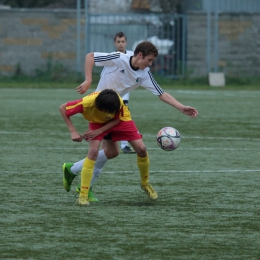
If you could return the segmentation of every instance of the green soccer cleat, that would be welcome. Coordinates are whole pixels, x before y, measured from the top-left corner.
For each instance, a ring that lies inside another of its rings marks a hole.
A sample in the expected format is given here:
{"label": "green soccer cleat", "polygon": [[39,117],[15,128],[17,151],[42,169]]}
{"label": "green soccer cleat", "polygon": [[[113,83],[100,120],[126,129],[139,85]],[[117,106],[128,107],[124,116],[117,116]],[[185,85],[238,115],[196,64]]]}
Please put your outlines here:
{"label": "green soccer cleat", "polygon": [[149,183],[148,183],[144,185],[141,184],[141,187],[146,193],[151,200],[155,200],[159,197],[158,196],[156,192],[153,188],[151,184]]}
{"label": "green soccer cleat", "polygon": [[80,196],[79,197],[76,201],[75,204],[82,206],[88,206],[90,204],[88,200],[87,196],[82,196],[84,195]]}
{"label": "green soccer cleat", "polygon": [[73,164],[74,163],[64,163],[62,167],[63,171],[63,184],[66,191],[69,192],[71,188],[71,185],[73,180],[76,176],[76,175],[72,173],[70,169]]}
{"label": "green soccer cleat", "polygon": [[[96,199],[92,190],[92,188],[91,186],[88,194],[88,201],[91,202],[98,202],[99,200],[97,198]],[[80,193],[80,188],[81,184],[77,184],[79,185],[76,187],[76,192],[79,193]]]}
{"label": "green soccer cleat", "polygon": [[76,192],[79,193],[80,193],[81,186],[80,182],[76,187]]}
{"label": "green soccer cleat", "polygon": [[98,202],[99,200],[97,198],[96,199],[92,190],[92,187],[91,187],[88,194],[88,201],[91,202]]}

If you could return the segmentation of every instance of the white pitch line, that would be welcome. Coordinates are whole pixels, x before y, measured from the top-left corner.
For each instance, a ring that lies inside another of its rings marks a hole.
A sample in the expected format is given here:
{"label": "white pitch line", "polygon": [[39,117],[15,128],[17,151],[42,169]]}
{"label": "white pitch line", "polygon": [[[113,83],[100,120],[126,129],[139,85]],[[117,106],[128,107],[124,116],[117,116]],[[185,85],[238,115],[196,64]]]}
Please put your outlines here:
{"label": "white pitch line", "polygon": [[[171,91],[171,89],[169,92],[189,94],[202,95],[200,94],[213,95],[220,95],[220,93],[215,91],[207,90],[175,90]],[[252,97],[251,96],[255,97],[255,95],[260,93],[259,90],[253,91],[239,90],[235,90],[237,91],[225,91],[221,92],[221,95],[232,95],[237,97],[238,94],[249,94],[248,97]]]}
{"label": "white pitch line", "polygon": [[[250,141],[259,141],[260,139],[260,138],[251,138],[229,137],[218,137],[202,136],[183,136],[182,134],[181,138],[184,139],[202,139],[206,140],[204,139],[211,140],[233,140]],[[146,137],[156,138],[155,136],[151,135],[147,135],[143,134],[144,139]]]}
{"label": "white pitch line", "polygon": [[[220,137],[202,136],[183,136],[182,134],[181,138],[184,139],[191,139],[218,140],[231,140],[250,141],[260,141],[260,138],[256,138],[236,137]],[[18,132],[0,131],[0,134],[3,135],[35,135],[35,133],[31,132]],[[61,136],[68,137],[70,136],[66,133],[57,133],[51,132],[47,134],[53,136]],[[142,133],[144,138],[152,138],[156,139],[156,135],[153,135]],[[41,135],[45,135],[46,137],[46,133],[37,133],[37,136]]]}
{"label": "white pitch line", "polygon": [[[155,171],[150,171],[150,173],[232,173],[241,172],[245,173],[256,172],[260,172],[260,169],[254,169],[250,170],[246,169],[232,169],[228,170],[223,169],[219,170],[173,170],[163,171],[159,170]],[[104,174],[102,173],[108,174],[116,174],[119,172],[117,171],[105,171],[101,173]],[[120,174],[125,173],[138,173],[138,171],[121,171],[120,169]],[[10,173],[15,174],[15,172],[14,170],[10,171],[4,170],[3,173]],[[35,171],[27,171],[26,170],[27,174],[33,173],[37,174],[38,173],[35,169]],[[43,172],[41,170],[41,173],[45,174],[50,173],[50,171],[46,172],[47,171]]]}
{"label": "white pitch line", "polygon": [[[200,147],[196,148],[178,148],[178,151],[258,151],[260,150],[260,146],[259,148],[211,148]],[[90,147],[87,145],[86,146],[80,147],[67,147],[66,146],[66,150],[86,150]],[[65,148],[59,147],[42,147],[44,148],[40,148],[40,150],[64,150]],[[39,150],[39,147],[28,147],[27,150]],[[147,150],[161,150],[161,148],[155,148],[147,147]],[[26,150],[26,148],[22,147],[16,147],[16,151],[18,149]],[[1,149],[3,150],[6,148],[3,146],[1,146]],[[10,147],[6,147],[9,149],[10,149]]]}
{"label": "white pitch line", "polygon": [[[247,170],[243,169],[235,169],[233,170],[183,170],[177,171],[179,170],[163,171],[150,171],[150,173],[224,173],[241,172],[260,172],[260,169]],[[101,173],[107,173],[112,174],[117,173],[119,172],[111,171],[105,171]],[[120,171],[120,173],[131,173],[134,171]]]}

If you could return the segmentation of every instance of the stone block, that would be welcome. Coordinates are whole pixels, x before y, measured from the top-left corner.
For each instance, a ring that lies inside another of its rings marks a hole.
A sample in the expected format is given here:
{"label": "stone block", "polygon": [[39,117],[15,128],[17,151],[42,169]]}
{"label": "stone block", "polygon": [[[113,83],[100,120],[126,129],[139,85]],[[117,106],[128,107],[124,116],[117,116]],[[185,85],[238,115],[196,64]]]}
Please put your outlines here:
{"label": "stone block", "polygon": [[215,87],[221,87],[225,86],[225,77],[224,73],[220,72],[212,72],[208,74],[209,81],[209,85]]}
{"label": "stone block", "polygon": [[35,45],[33,46],[38,45],[42,45],[42,39],[36,39],[30,38],[32,39],[24,38],[6,38],[2,40],[5,45]]}

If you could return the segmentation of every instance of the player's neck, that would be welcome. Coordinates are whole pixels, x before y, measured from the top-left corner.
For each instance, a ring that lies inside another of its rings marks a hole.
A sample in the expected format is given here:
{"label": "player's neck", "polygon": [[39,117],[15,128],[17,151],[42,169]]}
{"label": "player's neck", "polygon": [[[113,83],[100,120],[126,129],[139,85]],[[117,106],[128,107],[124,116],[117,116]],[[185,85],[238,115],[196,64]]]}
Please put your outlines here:
{"label": "player's neck", "polygon": [[121,50],[123,51],[117,50],[117,52],[120,52],[126,54],[126,50]]}
{"label": "player's neck", "polygon": [[132,56],[131,59],[131,67],[135,70],[139,69],[138,62],[138,57],[136,56]]}

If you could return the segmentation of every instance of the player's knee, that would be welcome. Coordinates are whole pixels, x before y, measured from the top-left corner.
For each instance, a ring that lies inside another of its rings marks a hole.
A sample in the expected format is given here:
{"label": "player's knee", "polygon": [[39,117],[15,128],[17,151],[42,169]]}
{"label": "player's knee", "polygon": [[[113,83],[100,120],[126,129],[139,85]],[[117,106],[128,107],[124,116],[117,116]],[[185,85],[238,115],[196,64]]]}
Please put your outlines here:
{"label": "player's knee", "polygon": [[146,146],[144,145],[140,145],[136,150],[137,155],[140,157],[146,157],[147,153]]}
{"label": "player's knee", "polygon": [[105,154],[108,159],[111,159],[117,157],[119,154],[119,149],[105,149]]}
{"label": "player's knee", "polygon": [[100,149],[95,148],[91,148],[90,150],[89,148],[88,154],[88,158],[92,160],[96,160],[98,156],[99,150]]}

